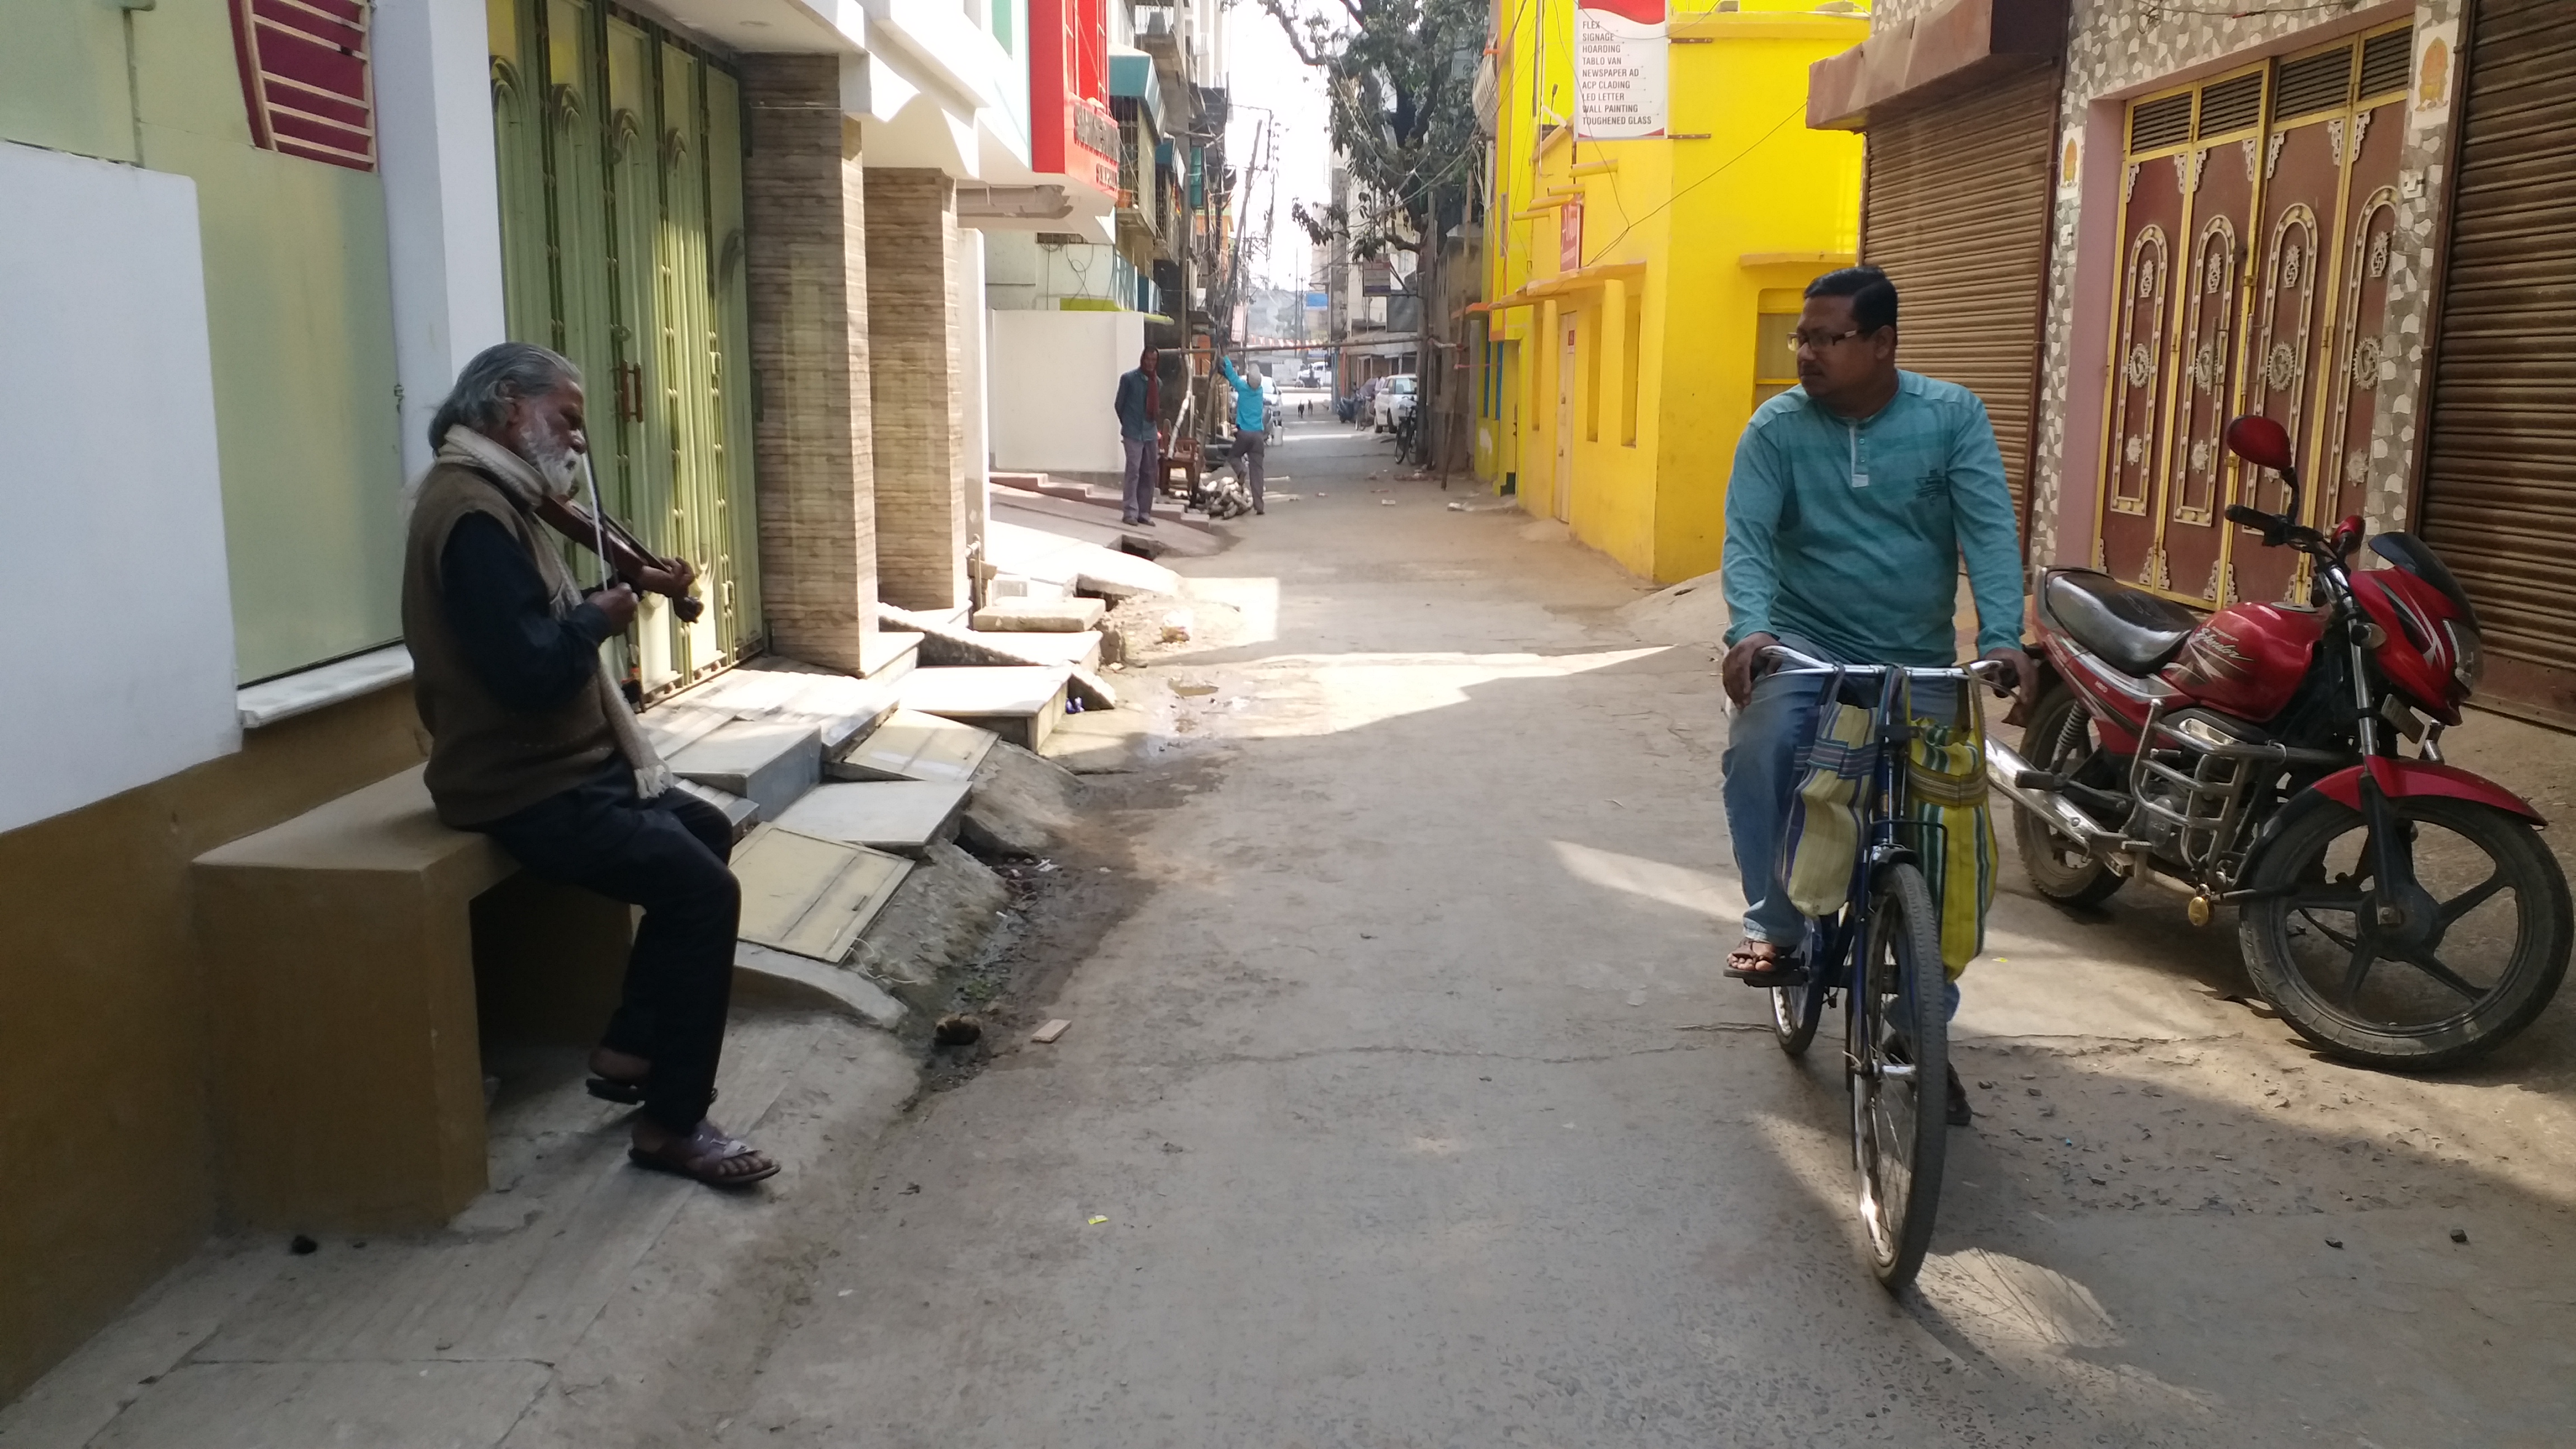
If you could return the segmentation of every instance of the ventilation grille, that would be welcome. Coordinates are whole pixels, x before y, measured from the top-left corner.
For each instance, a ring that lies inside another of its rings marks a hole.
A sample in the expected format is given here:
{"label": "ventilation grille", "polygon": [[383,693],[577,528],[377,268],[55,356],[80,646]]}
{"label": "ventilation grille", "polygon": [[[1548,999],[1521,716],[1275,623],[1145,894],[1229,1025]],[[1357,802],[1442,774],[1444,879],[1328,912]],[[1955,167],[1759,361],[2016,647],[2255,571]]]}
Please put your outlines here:
{"label": "ventilation grille", "polygon": [[2283,63],[2280,67],[2274,97],[2274,118],[2287,119],[2339,108],[2349,99],[2352,51],[2347,47]]}
{"label": "ventilation grille", "polygon": [[2362,46],[2360,94],[2365,97],[2405,88],[2411,73],[2411,30],[2398,30],[2372,37]]}
{"label": "ventilation grille", "polygon": [[2135,105],[2132,109],[2129,148],[2134,153],[2182,143],[2190,138],[2193,100],[2192,93],[2186,92]]}
{"label": "ventilation grille", "polygon": [[2260,119],[2264,91],[2262,71],[2256,71],[2208,86],[2201,94],[2201,109],[2197,134],[2204,138],[2252,126]]}

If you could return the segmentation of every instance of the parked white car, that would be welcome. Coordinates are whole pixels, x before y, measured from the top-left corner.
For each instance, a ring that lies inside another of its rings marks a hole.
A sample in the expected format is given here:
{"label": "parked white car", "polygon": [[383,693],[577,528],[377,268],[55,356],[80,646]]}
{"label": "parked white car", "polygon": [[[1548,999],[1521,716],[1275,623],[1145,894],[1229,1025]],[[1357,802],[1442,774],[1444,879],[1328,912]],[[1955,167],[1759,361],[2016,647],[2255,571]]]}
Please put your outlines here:
{"label": "parked white car", "polygon": [[1376,431],[1393,433],[1413,413],[1416,403],[1417,377],[1411,374],[1396,374],[1380,380],[1374,403],[1373,423]]}

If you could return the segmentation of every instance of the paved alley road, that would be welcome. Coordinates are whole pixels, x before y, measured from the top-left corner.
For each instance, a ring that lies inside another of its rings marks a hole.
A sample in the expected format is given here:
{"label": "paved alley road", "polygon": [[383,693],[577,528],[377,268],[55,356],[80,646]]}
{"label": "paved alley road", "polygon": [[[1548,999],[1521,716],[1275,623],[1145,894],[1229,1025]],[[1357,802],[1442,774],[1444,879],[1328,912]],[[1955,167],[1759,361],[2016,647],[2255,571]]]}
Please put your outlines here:
{"label": "paved alley road", "polygon": [[[778,1153],[787,1170],[738,1198],[626,1167],[621,1112],[582,1094],[577,1050],[500,1062],[488,1191],[442,1231],[285,1244],[265,1233],[216,1240],[0,1416],[1,1449],[1481,1449],[1842,1445],[2565,1446],[2576,1438],[2576,1006],[2562,998],[2531,1032],[2469,1073],[2412,1081],[2324,1064],[2239,998],[2231,931],[2194,932],[2163,892],[2078,917],[2038,903],[2007,859],[1984,958],[1969,970],[1953,1056],[1981,1115],[1953,1136],[1939,1231],[1915,1293],[1889,1300],[1859,1261],[1833,1027],[1803,1064],[1776,1051],[1756,994],[1716,974],[1741,904],[1715,798],[1724,722],[1693,599],[1632,609],[1644,590],[1549,522],[1393,474],[1386,442],[1314,424],[1273,445],[1279,495],[1225,553],[1185,561],[1200,641],[1116,677],[1160,741],[1145,769],[1105,778],[1015,929],[980,1072],[935,1054],[925,1092],[918,1041],[775,1002],[744,1003],[729,1037],[718,1118]],[[2445,745],[2567,820],[2576,809],[2568,740],[2481,714]],[[1024,1039],[1052,1016],[1074,1024],[1053,1047]]]}
{"label": "paved alley road", "polygon": [[[2279,1027],[2224,999],[2223,935],[2181,936],[2162,901],[2085,926],[2007,898],[1992,962],[1970,975],[1960,1060],[1985,1116],[1958,1139],[1940,1237],[1917,1299],[1892,1304],[1869,1279],[1852,1242],[1842,1096],[1829,1049],[1791,1065],[1756,1026],[1760,999],[1712,970],[1738,905],[1713,788],[1723,728],[1708,648],[1643,646],[1609,624],[1639,586],[1517,512],[1450,513],[1432,483],[1388,481],[1387,444],[1316,425],[1273,449],[1283,499],[1228,553],[1185,568],[1250,601],[1251,642],[1126,677],[1215,683],[1182,710],[1212,743],[1177,760],[1172,802],[1122,817],[1147,896],[1032,1014],[1076,1022],[1060,1045],[1012,1049],[887,1138],[809,1293],[725,1426],[725,1445],[1076,1446],[2563,1443],[2576,1410],[2565,1071],[2536,1089],[2538,1048],[2486,1082],[2436,1088],[2346,1073],[2290,1050]],[[2565,1006],[2542,1035],[2564,1063]]]}

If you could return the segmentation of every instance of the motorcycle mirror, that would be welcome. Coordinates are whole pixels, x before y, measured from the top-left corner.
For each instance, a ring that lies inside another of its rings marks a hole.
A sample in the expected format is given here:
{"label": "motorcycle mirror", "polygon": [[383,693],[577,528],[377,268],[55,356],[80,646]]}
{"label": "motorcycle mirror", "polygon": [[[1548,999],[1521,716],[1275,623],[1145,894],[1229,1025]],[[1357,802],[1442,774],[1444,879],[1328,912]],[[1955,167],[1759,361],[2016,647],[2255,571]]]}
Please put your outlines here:
{"label": "motorcycle mirror", "polygon": [[2245,415],[2232,420],[2225,429],[2224,440],[2229,450],[2248,462],[2277,471],[2287,471],[2292,464],[2290,439],[2285,429],[2278,421],[2260,415]]}
{"label": "motorcycle mirror", "polygon": [[2233,419],[2224,430],[2224,441],[2229,451],[2245,461],[2278,473],[2289,494],[2282,515],[2295,522],[2298,515],[2298,491],[2289,435],[2281,423],[2263,415],[2244,415]]}

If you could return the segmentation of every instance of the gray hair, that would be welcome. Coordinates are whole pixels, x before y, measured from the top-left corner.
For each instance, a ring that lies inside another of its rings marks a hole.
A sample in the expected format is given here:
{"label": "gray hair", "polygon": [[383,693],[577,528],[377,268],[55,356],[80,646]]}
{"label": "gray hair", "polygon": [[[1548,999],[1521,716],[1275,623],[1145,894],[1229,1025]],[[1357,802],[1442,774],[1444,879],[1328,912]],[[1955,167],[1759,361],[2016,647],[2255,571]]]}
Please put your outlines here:
{"label": "gray hair", "polygon": [[449,429],[460,423],[488,437],[496,434],[514,400],[540,396],[564,384],[581,384],[581,370],[565,356],[531,343],[509,342],[489,347],[469,361],[433,417],[428,432],[433,450],[441,446]]}

